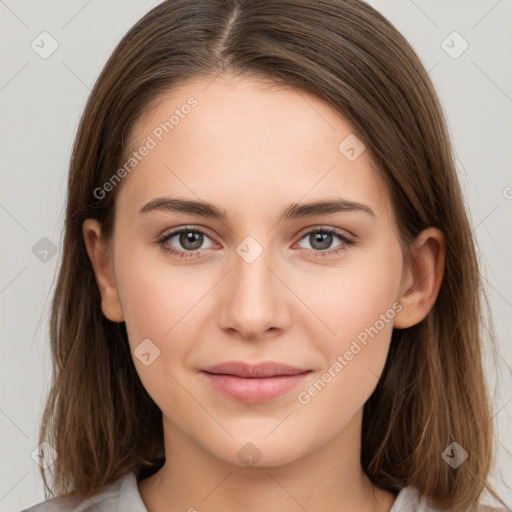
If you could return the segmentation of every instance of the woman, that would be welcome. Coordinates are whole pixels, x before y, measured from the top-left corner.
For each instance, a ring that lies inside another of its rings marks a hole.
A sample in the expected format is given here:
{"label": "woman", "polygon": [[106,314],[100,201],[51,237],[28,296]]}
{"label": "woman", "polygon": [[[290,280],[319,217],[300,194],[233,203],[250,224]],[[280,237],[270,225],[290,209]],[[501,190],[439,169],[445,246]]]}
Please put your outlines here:
{"label": "woman", "polygon": [[443,115],[429,77],[409,44],[383,16],[360,0],[305,1],[166,1],[148,13],[122,39],[98,78],[80,122],[70,167],[64,248],[51,319],[51,338],[55,375],[40,434],[59,454],[51,468],[55,498],[29,510],[124,510],[165,512],[179,510],[336,510],[340,511],[477,510],[492,464],[492,422],[481,358],[481,285],[472,234],[465,211]]}

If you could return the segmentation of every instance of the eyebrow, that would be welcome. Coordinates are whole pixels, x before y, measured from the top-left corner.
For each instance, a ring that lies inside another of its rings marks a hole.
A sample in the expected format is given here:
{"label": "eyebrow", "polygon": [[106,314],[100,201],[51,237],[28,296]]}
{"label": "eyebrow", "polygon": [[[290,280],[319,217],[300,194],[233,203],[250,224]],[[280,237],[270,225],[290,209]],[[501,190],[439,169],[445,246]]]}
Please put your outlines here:
{"label": "eyebrow", "polygon": [[[327,215],[342,212],[362,212],[376,218],[376,216],[373,210],[368,206],[357,202],[340,199],[335,200],[323,200],[306,203],[294,203],[289,205],[281,214],[280,220],[295,219],[318,215]],[[156,211],[186,213],[199,216],[223,220],[227,219],[226,211],[220,209],[211,203],[204,201],[187,200],[168,197],[157,197],[149,202],[141,208],[138,214],[141,215]]]}

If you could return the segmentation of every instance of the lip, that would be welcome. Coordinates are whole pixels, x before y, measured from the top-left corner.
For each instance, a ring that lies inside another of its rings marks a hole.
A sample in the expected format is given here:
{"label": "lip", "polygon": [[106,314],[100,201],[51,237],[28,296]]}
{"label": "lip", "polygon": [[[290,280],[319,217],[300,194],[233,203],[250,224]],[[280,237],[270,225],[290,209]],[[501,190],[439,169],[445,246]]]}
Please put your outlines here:
{"label": "lip", "polygon": [[254,365],[242,362],[232,361],[202,369],[201,373],[215,389],[232,398],[249,403],[259,403],[271,400],[296,387],[305,377],[311,373],[310,369],[300,368],[276,362],[266,362]]}
{"label": "lip", "polygon": [[214,374],[230,375],[245,378],[257,378],[296,375],[310,370],[272,361],[260,363],[255,365],[243,362],[233,361],[229,361],[217,365],[204,368],[202,371]]}

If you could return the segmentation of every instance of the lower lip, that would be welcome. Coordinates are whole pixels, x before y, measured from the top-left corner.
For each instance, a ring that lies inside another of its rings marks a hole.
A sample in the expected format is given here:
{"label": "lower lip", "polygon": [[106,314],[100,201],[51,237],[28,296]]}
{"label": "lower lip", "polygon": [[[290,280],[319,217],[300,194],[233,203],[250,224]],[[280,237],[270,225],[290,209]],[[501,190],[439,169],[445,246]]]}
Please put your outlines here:
{"label": "lower lip", "polygon": [[231,375],[217,374],[212,374],[205,372],[201,372],[206,378],[212,386],[221,392],[235,399],[249,403],[259,403],[271,400],[283,394],[299,385],[310,373],[309,371],[299,374],[260,378],[243,378]]}

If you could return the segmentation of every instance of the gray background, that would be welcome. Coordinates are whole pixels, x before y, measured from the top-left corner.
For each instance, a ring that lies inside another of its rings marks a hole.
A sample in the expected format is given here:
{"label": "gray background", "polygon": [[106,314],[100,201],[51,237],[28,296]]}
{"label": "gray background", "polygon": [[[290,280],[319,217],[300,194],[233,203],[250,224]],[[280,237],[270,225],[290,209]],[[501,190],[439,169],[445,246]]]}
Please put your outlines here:
{"label": "gray background", "polygon": [[[50,299],[60,249],[67,170],[71,147],[80,115],[95,79],[118,40],[157,1],[137,0],[110,0],[28,1],[0,0],[1,69],[0,74],[1,129],[0,248],[1,377],[0,400],[0,511],[16,511],[45,499],[38,465],[30,456],[38,444],[38,427],[50,375],[47,335]],[[454,143],[461,182],[471,211],[471,220],[478,242],[501,351],[499,367],[489,365],[488,372],[498,429],[498,460],[493,482],[511,508],[512,444],[512,351],[511,336],[512,294],[510,221],[512,216],[512,127],[512,0],[371,0],[371,4],[387,16],[410,41],[424,63],[440,95]],[[53,54],[44,59],[30,46],[39,44],[38,52],[52,48],[50,37],[39,35],[46,30],[59,46]]]}

